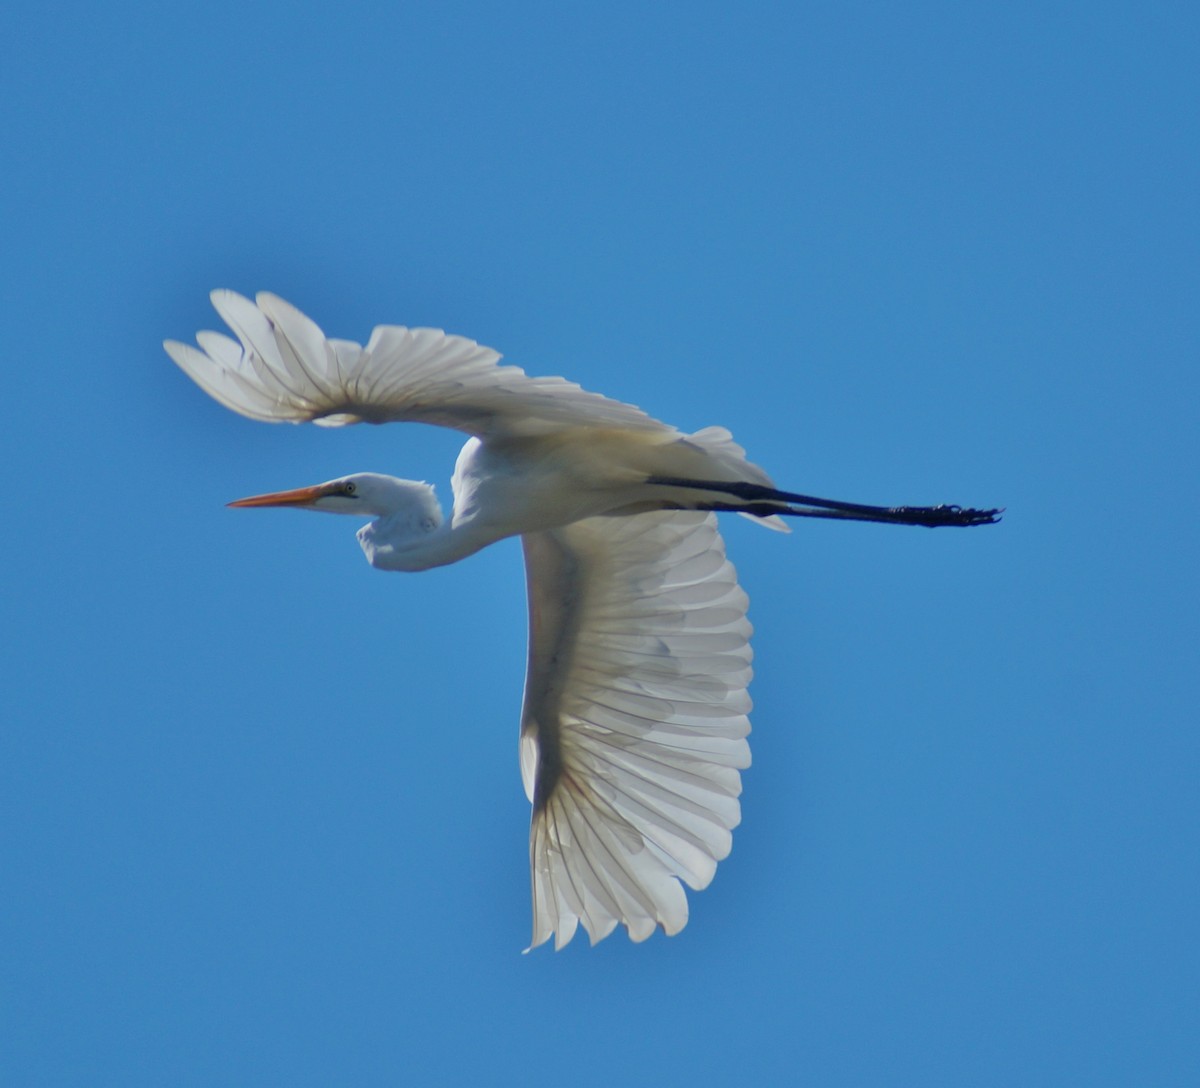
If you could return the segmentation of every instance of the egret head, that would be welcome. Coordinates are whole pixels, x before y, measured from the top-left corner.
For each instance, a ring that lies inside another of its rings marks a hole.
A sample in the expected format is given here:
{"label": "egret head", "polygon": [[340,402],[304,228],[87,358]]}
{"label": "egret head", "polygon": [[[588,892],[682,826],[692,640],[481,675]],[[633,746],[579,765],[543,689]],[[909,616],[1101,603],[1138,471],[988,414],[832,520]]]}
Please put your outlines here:
{"label": "egret head", "polygon": [[374,473],[357,473],[312,486],[253,496],[231,502],[228,506],[237,508],[260,507],[289,507],[372,518],[392,515],[402,511],[435,509],[440,522],[440,511],[433,496],[433,490],[428,484],[405,480]]}
{"label": "egret head", "polygon": [[248,497],[228,504],[233,507],[288,507],[354,515],[372,520],[358,530],[357,537],[367,559],[375,567],[391,570],[422,570],[452,561],[462,556],[446,546],[442,512],[432,485],[371,473],[358,473],[309,487]]}

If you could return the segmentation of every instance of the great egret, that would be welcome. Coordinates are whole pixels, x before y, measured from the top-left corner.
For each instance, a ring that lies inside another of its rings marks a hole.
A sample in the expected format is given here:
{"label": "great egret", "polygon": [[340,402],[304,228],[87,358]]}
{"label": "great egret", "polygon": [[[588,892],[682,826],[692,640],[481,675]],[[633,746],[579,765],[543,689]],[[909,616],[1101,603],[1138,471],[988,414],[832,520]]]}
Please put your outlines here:
{"label": "great egret", "polygon": [[835,518],[930,526],[994,523],[1000,512],[947,506],[880,508],[780,491],[721,427],[684,434],[631,406],[588,392],[560,378],[532,378],[473,341],[431,329],[377,326],[366,346],[326,337],[317,325],[279,297],[261,292],[255,301],[218,289],[211,302],[238,339],[200,331],[197,348],[169,340],[164,345],[171,358],[212,397],[250,419],[335,425],[415,420],[468,432],[452,478],[453,508],[447,520],[429,484],[366,473],[232,502],[235,507],[286,506],[372,518],[357,534],[368,561],[382,570],[416,571],[454,562],[501,538],[521,535],[526,559],[530,620],[529,658],[520,731],[520,767],[532,810],[533,948],[552,936],[560,949],[582,923],[594,944],[621,923],[636,942],[660,927],[673,936],[687,923],[688,905],[681,883],[702,890],[731,848],[731,830],[740,821],[740,770],[750,764],[747,684],[751,677],[747,600],[727,559],[712,511],[738,511],[782,529],[779,517]]}

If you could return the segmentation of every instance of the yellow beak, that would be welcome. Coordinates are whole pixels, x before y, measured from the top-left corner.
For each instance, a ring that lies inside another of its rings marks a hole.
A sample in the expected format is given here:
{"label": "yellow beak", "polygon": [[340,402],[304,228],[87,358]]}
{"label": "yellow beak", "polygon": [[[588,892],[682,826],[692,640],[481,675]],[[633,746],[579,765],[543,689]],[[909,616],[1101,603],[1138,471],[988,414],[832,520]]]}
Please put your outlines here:
{"label": "yellow beak", "polygon": [[236,508],[305,506],[311,505],[321,498],[337,492],[338,488],[325,484],[257,495],[229,502],[227,506]]}

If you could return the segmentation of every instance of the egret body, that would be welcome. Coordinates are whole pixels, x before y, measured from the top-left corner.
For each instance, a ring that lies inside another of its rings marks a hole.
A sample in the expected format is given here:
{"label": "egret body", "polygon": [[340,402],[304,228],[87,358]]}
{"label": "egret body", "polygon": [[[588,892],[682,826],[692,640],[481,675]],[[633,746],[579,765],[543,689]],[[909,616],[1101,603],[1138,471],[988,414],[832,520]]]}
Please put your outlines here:
{"label": "egret body", "polygon": [[311,320],[276,296],[215,291],[212,302],[238,340],[211,331],[197,334],[200,349],[170,340],[164,346],[176,363],[216,400],[252,419],[333,425],[411,421],[451,426],[470,435],[457,460],[448,515],[428,484],[371,473],[343,476],[322,484],[237,500],[234,507],[287,506],[367,518],[357,537],[370,564],[384,571],[418,571],[455,562],[506,536],[522,537],[529,595],[530,645],[520,732],[520,769],[533,810],[530,844],[535,946],[554,936],[556,948],[570,940],[581,922],[594,943],[622,924],[633,940],[681,930],[689,914],[683,885],[703,889],[731,848],[731,832],[740,820],[740,771],[748,766],[750,651],[746,601],[717,530],[715,511],[736,511],[778,529],[784,517],[833,518],[935,527],[988,524],[1000,511],[936,507],[875,507],[780,491],[722,427],[685,434],[630,406],[586,391],[560,378],[531,378],[475,342],[431,329],[378,326],[366,346],[327,337]]}

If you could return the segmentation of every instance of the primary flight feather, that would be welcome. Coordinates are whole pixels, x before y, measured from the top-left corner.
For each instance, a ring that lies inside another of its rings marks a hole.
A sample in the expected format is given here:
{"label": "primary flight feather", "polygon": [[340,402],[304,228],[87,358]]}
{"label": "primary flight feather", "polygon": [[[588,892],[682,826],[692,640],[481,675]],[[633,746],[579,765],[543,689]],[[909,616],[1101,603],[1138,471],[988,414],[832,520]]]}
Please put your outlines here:
{"label": "primary flight feather", "polygon": [[367,472],[237,501],[234,507],[291,506],[369,518],[357,537],[373,567],[411,572],[454,562],[499,539],[520,534],[524,543],[530,611],[529,659],[520,728],[521,773],[533,810],[530,840],[534,947],[553,937],[561,948],[582,923],[593,943],[623,924],[632,940],[642,941],[658,927],[673,935],[687,923],[688,907],[682,884],[701,890],[730,851],[732,830],[740,820],[740,770],[748,766],[750,649],[747,599],[725,554],[713,511],[735,510],[781,529],[780,517],[834,518],[930,526],[987,524],[1000,512],[954,507],[874,507],[780,491],[721,427],[685,434],[632,406],[589,392],[564,379],[531,377],[476,342],[432,329],[377,326],[367,344],[327,338],[315,323],[279,297],[262,292],[254,300],[220,289],[211,300],[237,340],[215,332],[197,333],[199,349],[173,340],[164,345],[171,358],[215,400],[252,419],[323,424],[422,422],[451,427],[470,435],[455,465],[449,518],[428,485]]}

